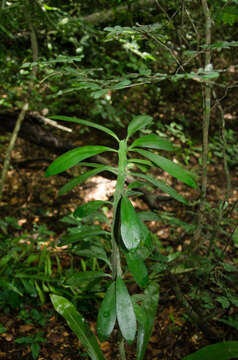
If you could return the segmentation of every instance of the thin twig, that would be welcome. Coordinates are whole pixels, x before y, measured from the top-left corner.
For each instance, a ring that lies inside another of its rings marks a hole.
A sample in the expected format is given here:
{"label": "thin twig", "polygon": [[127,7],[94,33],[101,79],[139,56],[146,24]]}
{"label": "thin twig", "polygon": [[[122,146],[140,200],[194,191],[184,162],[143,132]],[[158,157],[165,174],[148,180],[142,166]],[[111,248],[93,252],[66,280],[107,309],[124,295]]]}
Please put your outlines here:
{"label": "thin twig", "polygon": [[200,39],[200,34],[191,16],[189,11],[185,7],[185,11],[188,18],[193,28],[196,35],[197,40],[197,55],[196,53],[197,57],[199,54],[199,62],[201,66],[201,56],[200,58],[201,53],[203,52],[198,50],[199,49]]}
{"label": "thin twig", "polygon": [[164,13],[167,18],[170,23],[171,21],[171,19],[166,11],[161,5],[158,0],[155,0],[155,2],[159,9]]}
{"label": "thin twig", "polygon": [[217,97],[215,90],[213,90],[213,96],[215,100],[221,115],[221,127],[222,149],[223,155],[224,169],[226,177],[226,190],[225,195],[223,200],[220,204],[218,208],[218,213],[215,222],[214,226],[214,230],[210,240],[208,252],[210,257],[212,256],[212,250],[214,242],[218,235],[220,231],[220,228],[222,220],[224,216],[225,204],[227,204],[229,200],[230,191],[231,187],[231,182],[228,164],[226,152],[227,148],[225,125],[224,111],[220,102]]}
{"label": "thin twig", "polygon": [[[160,46],[166,49],[170,54],[175,61],[183,71],[185,71],[182,64],[180,62],[176,55],[174,54],[173,50],[157,38],[150,33],[148,32],[146,32],[140,29],[138,29],[138,31],[145,34],[153,40]],[[136,25],[139,26],[141,25],[137,23]]]}

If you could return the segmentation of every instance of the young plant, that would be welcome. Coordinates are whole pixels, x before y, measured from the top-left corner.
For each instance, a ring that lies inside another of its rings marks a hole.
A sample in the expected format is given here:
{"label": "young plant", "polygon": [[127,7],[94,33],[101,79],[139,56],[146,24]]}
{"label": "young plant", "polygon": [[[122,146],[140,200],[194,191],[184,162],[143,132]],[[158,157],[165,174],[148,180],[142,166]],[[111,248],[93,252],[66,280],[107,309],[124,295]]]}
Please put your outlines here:
{"label": "young plant", "polygon": [[31,349],[33,359],[35,360],[39,358],[38,357],[40,352],[40,347],[39,343],[43,343],[47,341],[43,336],[44,334],[43,332],[39,332],[38,334],[26,336],[26,337],[17,338],[15,341],[16,343],[23,344],[29,344]]}
{"label": "young plant", "polygon": [[[179,180],[192,187],[196,187],[196,183],[189,172],[170,160],[147,149],[173,151],[173,146],[169,141],[154,134],[146,135],[138,138],[129,145],[129,141],[133,135],[151,124],[152,118],[147,115],[135,116],[127,128],[127,138],[120,140],[113,131],[103,126],[84,120],[56,115],[54,119],[68,121],[92,127],[102,131],[113,137],[118,143],[118,149],[102,146],[85,146],[73,149],[57,158],[47,169],[46,176],[55,175],[76,165],[91,167],[92,169],[75,178],[61,188],[59,193],[63,194],[92,176],[106,170],[117,176],[117,181],[112,204],[113,214],[110,233],[111,239],[111,272],[109,284],[98,314],[97,327],[98,339],[103,340],[109,337],[117,323],[121,333],[120,352],[121,359],[126,359],[124,341],[132,343],[137,335],[137,349],[136,360],[142,360],[151,334],[159,298],[159,289],[157,284],[149,280],[147,269],[144,261],[150,252],[151,246],[150,232],[134,209],[130,197],[140,195],[138,188],[144,186],[157,187],[185,205],[187,202],[176,190],[170,187],[165,183],[148,174],[133,171],[133,164],[141,164],[150,168],[154,165],[162,169]],[[61,296],[51,294],[51,300],[56,310],[67,320],[68,324],[78,337],[92,359],[99,360],[104,358],[95,336],[91,333],[82,316],[68,300]],[[86,159],[104,152],[112,152],[118,154],[118,167],[107,166],[96,163],[85,162]],[[121,257],[126,259],[127,267],[138,285],[145,290],[143,295],[130,296],[124,279],[124,275],[127,268],[122,267]],[[99,208],[104,202],[88,202],[86,209]],[[128,153],[134,153],[141,156],[136,158],[129,158]],[[127,187],[127,181],[130,177],[135,179]]]}

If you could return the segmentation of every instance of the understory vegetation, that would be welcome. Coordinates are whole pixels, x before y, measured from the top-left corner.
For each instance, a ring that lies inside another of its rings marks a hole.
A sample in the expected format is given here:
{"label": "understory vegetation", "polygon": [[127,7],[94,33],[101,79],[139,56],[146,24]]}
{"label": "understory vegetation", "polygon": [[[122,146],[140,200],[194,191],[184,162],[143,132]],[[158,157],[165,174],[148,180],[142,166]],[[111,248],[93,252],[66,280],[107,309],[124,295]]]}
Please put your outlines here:
{"label": "understory vegetation", "polygon": [[237,46],[238,0],[103,0],[87,2],[56,0],[0,0],[0,129],[1,169],[0,186],[0,359],[68,360],[85,359],[156,360],[226,360],[238,358],[238,227],[238,181],[237,86]]}

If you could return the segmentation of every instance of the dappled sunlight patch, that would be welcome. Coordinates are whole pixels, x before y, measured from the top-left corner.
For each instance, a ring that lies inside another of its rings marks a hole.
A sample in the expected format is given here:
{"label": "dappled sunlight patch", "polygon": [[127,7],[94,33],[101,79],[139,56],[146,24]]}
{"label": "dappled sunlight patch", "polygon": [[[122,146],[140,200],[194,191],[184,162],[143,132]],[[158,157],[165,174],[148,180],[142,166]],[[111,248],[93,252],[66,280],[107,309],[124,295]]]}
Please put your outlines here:
{"label": "dappled sunlight patch", "polygon": [[90,178],[83,187],[83,192],[84,202],[88,202],[94,200],[108,200],[113,194],[115,190],[116,182],[116,180],[112,180],[99,176],[95,176]]}

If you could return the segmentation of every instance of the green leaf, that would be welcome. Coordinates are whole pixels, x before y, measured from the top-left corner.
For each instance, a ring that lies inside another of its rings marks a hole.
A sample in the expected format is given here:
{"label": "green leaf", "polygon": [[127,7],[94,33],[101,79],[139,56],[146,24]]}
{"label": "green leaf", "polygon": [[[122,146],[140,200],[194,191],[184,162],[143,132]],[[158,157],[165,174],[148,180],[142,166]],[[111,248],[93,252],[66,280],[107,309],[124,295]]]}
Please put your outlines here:
{"label": "green leaf", "polygon": [[145,182],[139,181],[135,180],[137,181],[134,181],[128,185],[128,189],[127,187],[128,190],[136,188],[140,188],[145,186]]}
{"label": "green leaf", "polygon": [[207,72],[204,72],[204,75],[201,74],[199,77],[204,80],[215,79],[219,77],[219,73],[215,71],[211,71]]}
{"label": "green leaf", "polygon": [[58,282],[58,279],[47,275],[43,275],[39,274],[39,276],[36,272],[36,274],[18,273],[19,272],[15,273],[15,277],[17,278],[26,279],[31,279],[44,281],[49,282]]}
{"label": "green leaf", "polygon": [[115,133],[111,130],[103,126],[96,123],[91,122],[86,120],[79,119],[71,117],[57,115],[50,117],[53,119],[66,121],[76,123],[87,126],[95,128],[104,132],[113,137],[119,142],[119,139]]}
{"label": "green leaf", "polygon": [[36,342],[35,342],[31,344],[31,350],[33,359],[35,360],[37,359],[40,352],[40,345]]}
{"label": "green leaf", "polygon": [[2,257],[0,261],[0,267],[2,267],[6,265],[7,265],[7,264],[13,257],[13,260],[15,256],[14,252],[11,252],[7,254]]}
{"label": "green leaf", "polygon": [[[37,281],[35,281],[35,287],[40,299],[41,303],[41,304],[45,304],[46,298],[45,300],[45,295],[44,291],[43,291],[41,286],[38,285]],[[42,285],[43,287],[44,282]]]}
{"label": "green leaf", "polygon": [[128,160],[128,163],[136,163],[144,165],[151,166],[153,165],[153,163],[147,160],[143,159],[132,158]]}
{"label": "green leaf", "polygon": [[236,228],[232,235],[232,239],[234,243],[234,245],[237,249],[238,245],[238,228]]}
{"label": "green leaf", "polygon": [[225,309],[229,307],[230,303],[228,299],[226,298],[228,297],[222,296],[218,296],[217,298],[216,296],[216,301],[220,303],[221,304],[223,309]]}
{"label": "green leaf", "polygon": [[156,149],[169,151],[173,151],[175,149],[174,148],[171,142],[154,134],[150,134],[139,138],[134,141],[130,147],[130,149],[129,150],[135,147],[143,147]]}
{"label": "green leaf", "polygon": [[134,340],[136,332],[136,319],[131,299],[126,286],[124,282],[121,277],[118,277],[116,281],[116,307],[117,319],[122,335],[125,339],[128,342],[132,342]]}
{"label": "green leaf", "polygon": [[106,251],[101,247],[96,244],[95,245],[91,244],[91,245],[88,244],[86,249],[78,249],[72,250],[73,253],[79,256],[83,256],[91,258],[97,258],[102,260],[107,263],[109,267],[111,267],[111,263],[107,257]]}
{"label": "green leaf", "polygon": [[76,148],[67,152],[60,156],[50,165],[46,171],[45,175],[46,177],[60,173],[72,167],[77,164],[81,161],[85,159],[106,151],[116,151],[113,149],[108,147],[102,146],[94,146],[88,145],[90,146],[85,146]]}
{"label": "green leaf", "polygon": [[192,187],[192,188],[196,188],[198,186],[197,185],[193,177],[189,172],[170,160],[165,158],[161,156],[145,150],[139,149],[135,149],[132,151],[135,151],[147,158],[168,173],[179,180]]}
{"label": "green leaf", "polygon": [[232,264],[226,263],[222,263],[222,267],[223,266],[225,271],[230,272],[238,272],[237,266],[236,266]]}
{"label": "green leaf", "polygon": [[112,87],[110,88],[113,90],[117,90],[122,89],[129,86],[131,83],[131,81],[127,79],[124,80],[116,84]]}
{"label": "green leaf", "polygon": [[100,235],[105,235],[103,236],[110,235],[110,232],[105,231],[99,228],[92,228],[82,227],[84,228],[76,233],[70,234],[68,234],[63,236],[61,241],[61,245],[69,244],[72,243],[76,243],[82,240],[82,239],[91,238]]}
{"label": "green leaf", "polygon": [[78,90],[78,88],[83,89],[99,90],[102,88],[99,85],[91,82],[79,81],[81,82],[77,82],[70,84],[73,86],[77,88]]}
{"label": "green leaf", "polygon": [[160,217],[160,221],[164,222],[165,223],[169,224],[173,226],[179,227],[183,227],[186,231],[187,233],[195,230],[195,224],[187,223],[171,215],[171,213],[163,212]]}
{"label": "green leaf", "polygon": [[[23,293],[12,283],[0,278],[0,288],[7,289],[16,293],[21,296],[23,296]],[[16,274],[15,275],[16,277]]]}
{"label": "green leaf", "polygon": [[124,139],[125,140],[121,140],[119,144],[118,157],[118,171],[117,184],[114,199],[114,207],[116,210],[119,201],[123,192],[126,178],[127,158],[127,149],[128,151],[126,140]]}
{"label": "green leaf", "polygon": [[105,359],[96,339],[95,335],[91,332],[83,317],[76,309],[71,302],[69,302],[66,298],[56,295],[52,294],[50,297],[54,307],[57,312],[64,317],[70,327],[76,335],[80,341],[82,345],[86,348],[88,354],[92,360],[105,360]]}
{"label": "green leaf", "polygon": [[[109,166],[100,165],[95,169],[94,169],[87,171],[87,172],[76,177],[67,183],[62,187],[61,188],[58,193],[58,196],[62,195],[70,191],[76,186],[84,182],[89,178],[103,171],[111,171],[114,175],[115,173],[114,168]],[[85,163],[81,163],[78,165],[82,165]]]}
{"label": "green leaf", "polygon": [[179,227],[183,227],[186,231],[187,233],[195,230],[195,224],[187,223],[181,220],[180,219],[173,216],[172,215],[171,213],[164,212],[161,214],[160,221],[161,221],[165,223],[169,224],[173,226]]}
{"label": "green leaf", "polygon": [[[152,243],[151,233],[150,232],[147,227],[141,220],[140,216],[139,215],[141,231],[142,235],[141,245],[146,247],[147,249],[151,249]],[[140,253],[142,250],[143,249],[140,249]],[[140,254],[141,256],[141,253]]]}
{"label": "green leaf", "polygon": [[235,319],[228,317],[230,318],[224,319],[218,319],[217,321],[223,322],[224,323],[234,328],[238,331],[238,320],[237,318]]}
{"label": "green leaf", "polygon": [[110,90],[111,89],[102,89],[94,92],[92,92],[91,96],[95,99],[97,99],[103,96],[107,95]]}
{"label": "green leaf", "polygon": [[205,45],[201,46],[201,48],[206,49],[229,49],[229,48],[234,46],[236,47],[238,46],[238,42],[236,41],[230,41],[232,42],[224,41],[216,41],[218,42],[209,45]]}
{"label": "green leaf", "polygon": [[84,272],[76,272],[66,280],[66,283],[73,286],[79,286],[83,283],[91,281],[105,277],[110,277],[110,275],[105,273],[101,271],[86,271]]}
{"label": "green leaf", "polygon": [[0,322],[0,335],[6,332],[7,332],[7,330]]}
{"label": "green leaf", "polygon": [[141,287],[145,287],[148,281],[148,274],[147,269],[142,259],[139,254],[138,254],[133,250],[132,250],[125,255],[129,270],[135,279],[136,283]]}
{"label": "green leaf", "polygon": [[141,129],[145,128],[148,125],[152,123],[153,119],[151,116],[147,115],[141,115],[134,117],[132,121],[130,123],[128,127],[127,135],[127,139],[131,136],[136,132]]}
{"label": "green leaf", "polygon": [[0,25],[0,30],[2,30],[7,36],[13,40],[15,40],[15,36],[9,31],[8,31],[6,27],[4,27],[1,23]]}
{"label": "green leaf", "polygon": [[186,204],[188,204],[187,200],[174,189],[167,185],[164,181],[155,179],[154,177],[150,175],[146,175],[141,173],[133,173],[135,172],[131,173],[133,176],[141,178],[148,181],[149,182],[160,189],[164,192],[168,194],[175,199],[180,202]]}
{"label": "green leaf", "polygon": [[[138,327],[142,324],[146,322],[146,315],[142,307],[137,304],[136,301],[141,300],[139,296],[137,300],[137,294],[132,296],[132,300],[135,313],[137,321],[139,325]],[[141,295],[142,297],[143,299],[143,295]]]}
{"label": "green leaf", "polygon": [[[155,283],[151,283],[145,291],[145,295],[143,301],[141,305],[141,310],[138,318],[139,326],[138,324],[137,345],[137,349],[136,360],[143,360],[152,331],[153,327],[154,321],[157,311],[159,296],[159,286]],[[138,311],[136,311],[136,315],[138,315]]]}
{"label": "green leaf", "polygon": [[128,197],[137,197],[143,195],[143,193],[138,191],[131,190],[129,189],[128,191],[128,188],[125,192],[125,195]]}
{"label": "green leaf", "polygon": [[237,358],[238,356],[238,341],[228,341],[226,342],[222,342],[211,345],[209,345],[183,358],[183,360],[229,360],[233,358]]}
{"label": "green leaf", "polygon": [[124,244],[127,249],[129,250],[137,248],[140,242],[142,237],[140,221],[133,206],[130,201],[127,197],[123,197],[121,203],[121,236]]}
{"label": "green leaf", "polygon": [[25,336],[27,337],[23,337],[15,339],[15,342],[21,344],[25,344],[23,343],[27,344],[31,344],[33,340],[32,336]]}
{"label": "green leaf", "polygon": [[99,311],[97,321],[97,331],[100,339],[102,342],[105,338],[109,337],[114,328],[116,320],[116,284],[114,281],[108,288],[100,308]]}
{"label": "green leaf", "polygon": [[154,221],[159,222],[157,221],[162,221],[162,218],[155,213],[151,211],[141,211],[139,214],[140,219],[143,221]]}
{"label": "green leaf", "polygon": [[238,307],[238,298],[230,295],[229,298],[230,302],[235,306]]}
{"label": "green leaf", "polygon": [[57,11],[59,10],[55,7],[51,7],[45,4],[43,4],[43,8],[46,8],[44,9],[49,10]]}
{"label": "green leaf", "polygon": [[77,207],[75,211],[74,212],[74,216],[78,216],[78,217],[82,218],[86,217],[92,213],[98,210],[103,204],[108,203],[107,201],[98,200],[95,200],[91,201],[81,205],[82,206]]}

